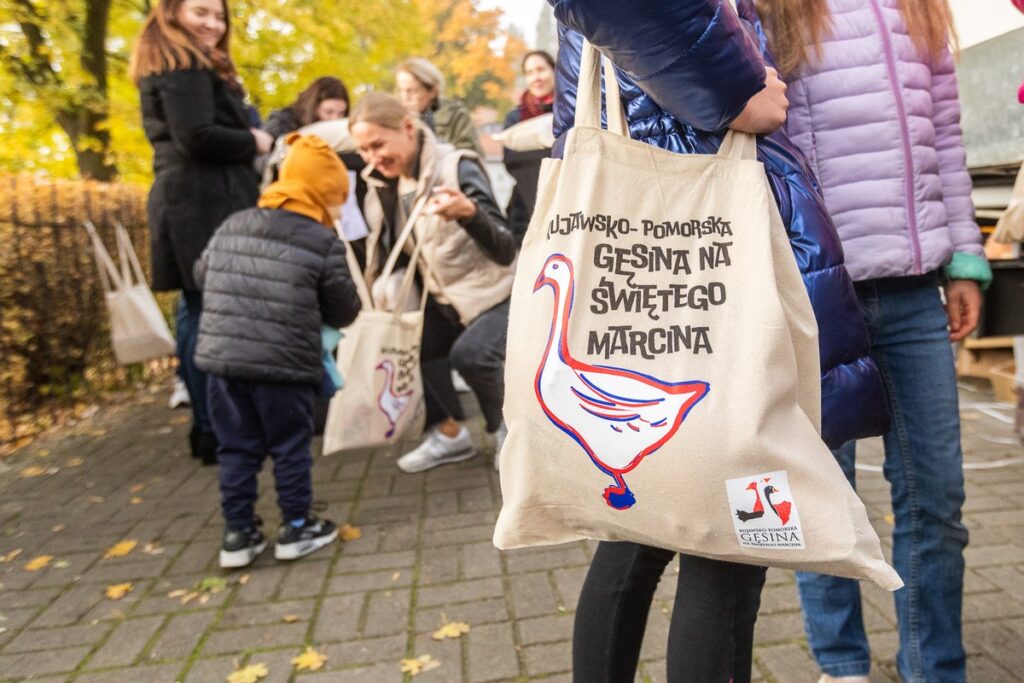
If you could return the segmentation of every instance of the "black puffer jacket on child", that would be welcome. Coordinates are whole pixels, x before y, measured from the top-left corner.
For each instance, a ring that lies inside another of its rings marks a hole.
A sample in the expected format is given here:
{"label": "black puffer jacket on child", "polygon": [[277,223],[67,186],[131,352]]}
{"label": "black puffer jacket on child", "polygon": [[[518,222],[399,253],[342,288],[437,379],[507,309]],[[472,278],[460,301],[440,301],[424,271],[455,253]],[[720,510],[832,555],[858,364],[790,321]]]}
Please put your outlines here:
{"label": "black puffer jacket on child", "polygon": [[258,208],[239,212],[229,217],[216,232],[195,267],[195,279],[203,293],[203,308],[195,364],[206,372],[234,379],[276,382],[320,384],[323,374],[321,359],[321,324],[341,328],[353,322],[361,306],[346,263],[344,245],[333,231],[307,216],[285,210]]}

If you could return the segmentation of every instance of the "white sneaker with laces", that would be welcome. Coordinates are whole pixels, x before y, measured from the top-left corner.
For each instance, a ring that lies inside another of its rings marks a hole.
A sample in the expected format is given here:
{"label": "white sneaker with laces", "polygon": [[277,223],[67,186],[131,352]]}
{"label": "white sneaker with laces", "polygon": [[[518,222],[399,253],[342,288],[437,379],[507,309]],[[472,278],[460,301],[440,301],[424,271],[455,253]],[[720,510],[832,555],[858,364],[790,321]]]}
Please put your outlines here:
{"label": "white sneaker with laces", "polygon": [[447,437],[436,428],[431,429],[421,444],[416,448],[400,457],[397,462],[398,467],[407,473],[414,473],[424,471],[440,465],[464,461],[474,457],[476,453],[469,432],[465,427],[461,426],[458,434],[454,437]]}
{"label": "white sneaker with laces", "polygon": [[493,463],[495,471],[499,471],[499,460],[501,451],[508,432],[506,424],[502,421],[498,428],[494,433],[495,443],[495,449]]}
{"label": "white sneaker with laces", "polygon": [[862,675],[835,677],[827,674],[823,674],[817,683],[869,683],[869,676],[860,676]]}

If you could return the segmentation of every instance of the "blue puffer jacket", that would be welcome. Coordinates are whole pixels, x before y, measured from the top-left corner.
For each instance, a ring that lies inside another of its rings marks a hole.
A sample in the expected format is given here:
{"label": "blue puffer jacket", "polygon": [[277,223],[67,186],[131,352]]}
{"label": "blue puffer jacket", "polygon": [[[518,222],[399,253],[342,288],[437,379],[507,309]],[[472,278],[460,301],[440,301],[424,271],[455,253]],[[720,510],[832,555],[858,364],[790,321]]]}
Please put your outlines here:
{"label": "blue puffer jacket", "polygon": [[[724,0],[550,0],[560,24],[554,133],[561,143],[572,124],[583,35],[615,63],[631,138],[679,153],[715,154],[728,123],[740,113],[748,100],[764,87],[764,62],[772,63],[765,49],[764,36],[750,0],[739,0],[740,20]],[[822,381],[822,437],[831,448],[851,439],[883,434],[889,421],[879,369],[867,355],[869,340],[859,305],[843,260],[842,247],[815,180],[802,154],[781,131],[758,140],[758,156],[765,168],[818,322]]]}

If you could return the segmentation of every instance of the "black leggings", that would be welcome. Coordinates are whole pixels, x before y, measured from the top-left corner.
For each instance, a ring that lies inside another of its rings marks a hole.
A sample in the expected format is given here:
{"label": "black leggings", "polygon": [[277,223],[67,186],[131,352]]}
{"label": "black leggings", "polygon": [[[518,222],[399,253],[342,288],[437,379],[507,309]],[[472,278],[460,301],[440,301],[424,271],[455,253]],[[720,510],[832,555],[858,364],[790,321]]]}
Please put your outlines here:
{"label": "black leggings", "polygon": [[[680,555],[680,571],[668,638],[667,659],[667,683],[748,683],[751,679],[753,632],[767,568]],[[601,542],[596,551],[581,593],[575,619],[573,643],[573,680],[577,683],[633,683],[653,595],[664,570],[675,554],[671,551],[627,542]]]}

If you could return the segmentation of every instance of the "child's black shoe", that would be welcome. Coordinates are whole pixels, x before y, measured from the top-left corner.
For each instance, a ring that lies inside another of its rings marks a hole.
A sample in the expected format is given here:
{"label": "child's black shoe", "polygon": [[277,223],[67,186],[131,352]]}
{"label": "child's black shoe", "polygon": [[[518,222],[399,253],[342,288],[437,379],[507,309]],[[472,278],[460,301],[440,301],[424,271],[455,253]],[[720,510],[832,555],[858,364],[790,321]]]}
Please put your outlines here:
{"label": "child's black shoe", "polygon": [[275,548],[275,558],[279,560],[294,560],[307,555],[331,543],[337,538],[338,532],[337,526],[332,521],[321,519],[310,513],[300,524],[290,523],[283,524],[280,528]]}
{"label": "child's black shoe", "polygon": [[247,566],[253,562],[256,558],[267,547],[267,541],[260,530],[261,522],[257,517],[253,526],[246,529],[225,529],[222,547],[220,552],[219,563],[221,568],[239,568]]}

